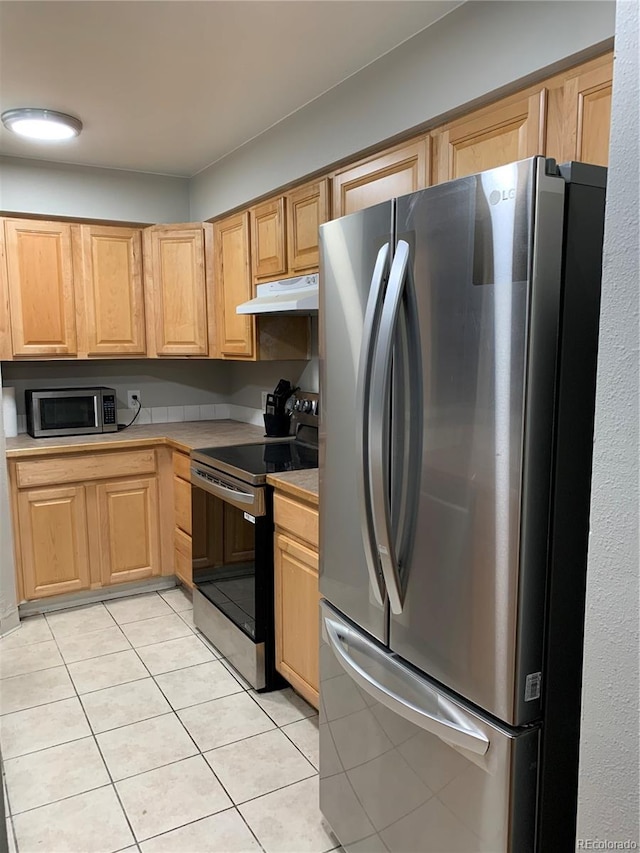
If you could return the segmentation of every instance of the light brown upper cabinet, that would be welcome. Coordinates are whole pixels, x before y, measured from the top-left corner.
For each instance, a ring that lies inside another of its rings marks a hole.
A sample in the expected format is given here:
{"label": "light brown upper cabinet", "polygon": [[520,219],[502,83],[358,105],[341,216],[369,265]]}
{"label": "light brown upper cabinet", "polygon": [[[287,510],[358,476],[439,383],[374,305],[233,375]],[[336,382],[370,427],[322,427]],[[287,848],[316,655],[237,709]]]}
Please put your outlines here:
{"label": "light brown upper cabinet", "polygon": [[551,90],[548,111],[547,155],[553,157],[560,162],[575,160],[606,166],[608,162],[613,68],[613,56],[609,53],[555,78],[559,85]]}
{"label": "light brown upper cabinet", "polygon": [[255,325],[252,317],[248,315],[237,315],[236,306],[252,298],[254,294],[253,289],[251,271],[249,225],[249,212],[245,211],[215,223],[214,228],[214,245],[215,287],[217,307],[218,350],[223,357],[244,357],[250,359],[254,357],[255,349]]}
{"label": "light brown upper cabinet", "polygon": [[332,183],[333,217],[337,218],[398,196],[407,194],[426,187],[429,161],[429,138],[423,138],[398,146],[349,166],[340,169],[334,173]]}
{"label": "light brown upper cabinet", "polygon": [[209,356],[209,330],[213,323],[213,306],[208,305],[207,294],[209,241],[208,236],[211,226],[206,223],[193,223],[182,225],[152,226],[144,231],[144,275],[148,338],[155,341],[154,347],[149,346],[149,355],[168,356]]}
{"label": "light brown upper cabinet", "polygon": [[318,270],[319,265],[319,248],[318,244],[319,226],[329,219],[329,181],[325,178],[318,181],[308,183],[286,193],[287,261],[288,275],[300,275]]}
{"label": "light brown upper cabinet", "polygon": [[144,300],[142,277],[142,244],[141,229],[93,225],[73,225],[74,264],[78,318],[79,351],[90,356],[111,355],[146,355]]}
{"label": "light brown upper cabinet", "polygon": [[244,211],[214,223],[214,246],[215,286],[217,313],[217,340],[216,351],[223,359],[252,360],[307,359],[310,355],[310,322],[307,316],[296,317],[274,314],[258,316],[236,314],[236,307],[255,296],[252,275],[249,211]]}
{"label": "light brown upper cabinet", "polygon": [[12,352],[14,356],[71,356],[77,353],[75,305],[71,236],[71,225],[59,222],[6,219],[4,225],[6,252],[6,271],[12,334]]}
{"label": "light brown upper cabinet", "polygon": [[287,275],[287,261],[285,245],[285,202],[283,196],[253,207],[250,212],[251,224],[253,276],[255,281],[264,280],[272,280]]}
{"label": "light brown upper cabinet", "polygon": [[539,154],[545,154],[545,129],[546,89],[542,89],[527,95],[512,96],[454,121],[433,132],[433,156],[432,183],[438,183],[461,177]]}
{"label": "light brown upper cabinet", "polygon": [[13,354],[10,322],[8,289],[4,229],[2,221],[0,221],[0,360],[6,360],[11,359]]}

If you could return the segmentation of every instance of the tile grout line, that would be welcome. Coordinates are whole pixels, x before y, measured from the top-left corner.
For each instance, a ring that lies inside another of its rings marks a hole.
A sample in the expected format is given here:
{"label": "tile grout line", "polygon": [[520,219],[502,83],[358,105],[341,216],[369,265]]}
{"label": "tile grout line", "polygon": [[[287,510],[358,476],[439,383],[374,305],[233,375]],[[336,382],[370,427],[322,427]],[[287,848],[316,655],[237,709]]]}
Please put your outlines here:
{"label": "tile grout line", "polygon": [[[67,667],[67,673],[76,692],[76,695],[97,749],[115,795],[130,831],[135,845],[138,849],[137,837],[130,822],[129,817],[120,798],[119,793],[115,785],[114,781],[95,734],[75,684],[65,661],[65,667]],[[62,658],[62,653],[58,645],[57,640],[55,640],[58,650]]]}
{"label": "tile grout line", "polygon": [[[197,751],[196,755],[200,756],[203,760],[206,766],[210,771],[215,779],[218,783],[232,805],[231,806],[245,823],[258,844],[261,850],[264,851],[264,848],[258,840],[250,826],[246,822],[241,814],[234,801],[220,779],[218,777],[209,763],[204,756],[199,746],[179,716],[177,712],[173,707],[169,698],[162,689],[162,685],[158,684],[154,676],[153,676],[143,660],[138,653],[136,649],[134,649],[142,664],[148,672],[153,682],[158,688],[170,707],[173,714],[193,744]],[[176,830],[188,825],[188,823],[186,823],[167,831],[168,832]],[[243,690],[246,689],[238,682],[239,687]],[[191,630],[189,625],[185,621],[185,625]],[[138,841],[137,837],[134,832],[134,838]],[[210,817],[214,815],[207,815],[206,817]],[[179,761],[169,763],[179,763]],[[170,765],[161,765],[165,767]],[[135,774],[139,776],[144,774]],[[150,839],[144,839],[145,842]],[[232,696],[236,694],[228,694]],[[197,756],[189,756],[193,758]],[[180,759],[183,761],[188,759]],[[203,817],[198,820],[204,819]],[[158,835],[164,834],[163,832]],[[204,704],[203,702],[198,704]],[[128,778],[134,778],[133,776]],[[193,630],[191,633],[194,634]],[[195,821],[189,822],[194,823]]]}
{"label": "tile grout line", "polygon": [[[174,709],[169,699],[162,689],[161,685],[157,683],[156,676],[152,674],[141,657],[136,647],[131,646],[131,649],[136,655],[149,675],[151,679],[158,688],[169,705],[170,711],[164,712],[161,714],[157,714],[152,717],[147,718],[147,720],[152,719],[162,716],[169,716],[169,714],[173,714],[178,720],[196,749],[196,755],[200,755],[204,759],[205,763],[222,789],[228,797],[231,804],[230,808],[233,808],[240,816],[243,822],[247,827],[254,838],[262,850],[264,850],[264,848],[251,827],[244,818],[237,805],[229,794],[229,793],[207,760],[204,754],[187,728],[179,716],[177,710]],[[110,784],[114,789],[116,796],[125,816],[128,825],[132,833],[136,846],[139,850],[139,843],[130,821],[125,808],[121,800],[117,789],[116,784],[110,771],[99,744],[97,740],[97,735],[94,731],[89,720],[82,701],[82,696],[97,692],[104,689],[110,689],[109,687],[103,688],[93,691],[88,691],[84,694],[80,694],[73,680],[67,663],[62,655],[62,653],[56,637],[52,630],[53,639],[62,658],[63,664],[71,682],[75,695],[71,697],[64,697],[66,699],[54,700],[56,702],[64,701],[70,698],[77,698],[85,718],[89,727],[90,735],[94,740],[105,769],[110,780]],[[278,723],[270,713],[264,708],[260,704],[252,694],[252,688],[247,688],[243,685],[229,668],[227,665],[225,668],[238,684],[239,689],[237,693],[245,692],[249,694],[251,698],[260,709],[274,725],[275,728],[270,731],[277,730],[283,731],[284,727],[311,717],[314,716],[314,713],[306,717],[304,716],[297,720],[292,720],[282,724]],[[281,790],[318,775],[318,771],[314,764],[310,761],[297,744],[293,742],[286,732],[284,732],[288,742],[292,744],[309,765],[309,768],[314,772],[300,780],[281,786],[265,793],[260,794],[247,800],[239,805],[243,805],[259,798],[275,792]],[[210,752],[214,751],[219,748],[241,742],[258,736],[265,733],[264,732],[247,736],[231,742],[228,744],[224,744],[205,751]],[[170,832],[212,816],[219,814],[223,811],[227,811],[229,809],[223,809],[219,812],[215,812],[211,815],[206,815],[194,821],[189,821],[186,823],[166,831]],[[183,620],[189,629],[191,634],[197,637],[207,649],[211,651],[208,643],[204,642],[204,639],[197,633]],[[194,755],[161,765],[157,768],[151,768],[154,770],[184,761],[196,756]],[[122,726],[118,726],[113,729],[105,730],[108,731],[114,731],[120,728],[124,728],[129,725],[133,725],[139,722],[145,722],[146,720],[141,720],[134,723],[127,723]],[[150,771],[144,771],[125,778],[128,779],[141,775]],[[179,669],[188,669],[206,662],[202,662],[199,664],[193,664],[187,667],[182,667]],[[146,675],[145,677],[128,682],[122,682],[122,684],[131,683],[146,679]],[[213,660],[218,661],[222,663],[225,659],[222,657],[214,657]],[[196,707],[200,704],[206,704],[206,702],[216,700],[205,700],[205,702],[196,704],[188,707]],[[79,796],[75,794],[53,802],[60,802],[73,796]],[[103,655],[98,655],[97,657],[85,659],[88,660],[94,660],[105,656]],[[170,640],[160,640],[158,643],[168,642],[172,639],[182,639],[180,638],[170,638]],[[109,787],[106,785],[104,786],[99,786],[89,790],[97,790],[102,787]],[[139,648],[145,648],[151,645],[156,645],[157,643],[146,645]],[[40,705],[31,707],[40,707],[44,704],[54,704],[52,703],[43,703]],[[131,642],[125,633],[124,636],[131,645]],[[83,738],[76,738],[71,741],[65,743],[69,743]],[[118,622],[114,625],[122,630]],[[15,827],[14,829],[14,837],[17,846],[17,839],[15,836]],[[64,744],[54,744],[53,746],[63,746]],[[43,750],[37,750],[32,753],[25,753],[28,754],[32,754]],[[219,650],[212,648],[216,650],[214,654],[219,654]],[[179,670],[170,670],[166,672],[181,671]],[[231,694],[226,694],[227,696],[236,695],[236,693]],[[168,673],[159,673],[156,675],[163,675]],[[43,747],[43,749],[48,749],[52,747]],[[119,686],[121,685],[111,685],[111,687]],[[33,808],[40,808],[43,806],[37,806]],[[155,594],[160,595],[160,594],[157,590]],[[147,621],[143,619],[144,620],[133,620],[136,621]],[[25,810],[25,812],[30,811],[33,809]],[[176,611],[173,611],[178,615],[180,614]],[[163,835],[167,833],[161,833],[158,835]],[[225,698],[224,696],[215,698]],[[152,619],[157,617],[148,617]],[[107,629],[98,629],[102,631]],[[21,709],[25,711],[30,709]],[[145,842],[150,839],[144,839]],[[46,620],[46,614],[42,614],[44,615]],[[41,672],[45,670],[37,670]],[[31,673],[23,673],[27,675]],[[100,732],[100,734],[104,734],[104,732]],[[88,792],[80,792],[84,794]],[[155,838],[159,836],[151,836]],[[134,624],[132,623],[124,623],[127,624]]]}

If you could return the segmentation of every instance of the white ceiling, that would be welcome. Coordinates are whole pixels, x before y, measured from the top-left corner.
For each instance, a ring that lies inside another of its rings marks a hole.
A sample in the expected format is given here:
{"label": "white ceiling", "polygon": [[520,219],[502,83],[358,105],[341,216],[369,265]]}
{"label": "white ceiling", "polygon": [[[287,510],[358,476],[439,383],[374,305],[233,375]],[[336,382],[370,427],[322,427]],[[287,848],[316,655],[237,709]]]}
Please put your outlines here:
{"label": "white ceiling", "polygon": [[226,0],[34,0],[30,2],[8,2],[0,1],[0,106],[3,111],[20,106],[45,107],[77,115],[85,124],[81,136],[70,143],[35,143],[20,139],[2,128],[0,132],[0,151],[6,155],[185,176],[193,175],[295,111],[460,5],[460,1],[410,0]]}

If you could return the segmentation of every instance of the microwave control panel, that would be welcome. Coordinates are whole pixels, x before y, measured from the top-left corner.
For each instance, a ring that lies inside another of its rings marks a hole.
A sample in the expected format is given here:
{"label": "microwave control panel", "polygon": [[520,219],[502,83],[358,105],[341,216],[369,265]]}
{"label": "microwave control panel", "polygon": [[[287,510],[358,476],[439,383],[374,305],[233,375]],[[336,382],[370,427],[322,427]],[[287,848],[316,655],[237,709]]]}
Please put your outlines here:
{"label": "microwave control panel", "polygon": [[115,395],[111,394],[106,394],[102,396],[103,419],[103,425],[107,426],[116,425],[116,408]]}

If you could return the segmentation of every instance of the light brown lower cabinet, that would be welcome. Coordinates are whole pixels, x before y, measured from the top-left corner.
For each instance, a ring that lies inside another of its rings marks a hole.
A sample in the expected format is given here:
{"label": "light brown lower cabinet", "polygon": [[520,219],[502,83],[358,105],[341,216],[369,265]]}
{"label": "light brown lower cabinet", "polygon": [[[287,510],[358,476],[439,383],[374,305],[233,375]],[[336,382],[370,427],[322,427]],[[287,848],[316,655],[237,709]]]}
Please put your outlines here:
{"label": "light brown lower cabinet", "polygon": [[118,480],[97,485],[97,500],[100,523],[99,531],[102,585],[142,580],[160,574],[158,491],[157,477],[151,477],[138,480]]}
{"label": "light brown lower cabinet", "polygon": [[160,526],[160,480],[163,476],[163,465],[158,464],[157,451],[146,449],[108,453],[84,453],[10,461],[9,466],[15,531],[17,582],[20,600],[31,600],[140,580],[173,572],[171,565],[163,573],[163,539]]}
{"label": "light brown lower cabinet", "polygon": [[83,485],[53,486],[19,491],[17,498],[19,529],[19,544],[22,556],[22,583],[25,599],[35,599],[52,595],[76,592],[90,588],[89,543],[87,525],[87,498],[84,484]]}
{"label": "light brown lower cabinet", "polygon": [[303,697],[315,707],[319,707],[319,650],[318,527],[318,511],[316,507],[280,494],[276,491],[274,502],[274,517],[276,528],[274,548],[276,668]]}

